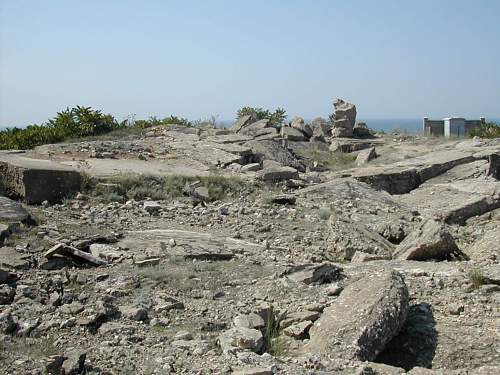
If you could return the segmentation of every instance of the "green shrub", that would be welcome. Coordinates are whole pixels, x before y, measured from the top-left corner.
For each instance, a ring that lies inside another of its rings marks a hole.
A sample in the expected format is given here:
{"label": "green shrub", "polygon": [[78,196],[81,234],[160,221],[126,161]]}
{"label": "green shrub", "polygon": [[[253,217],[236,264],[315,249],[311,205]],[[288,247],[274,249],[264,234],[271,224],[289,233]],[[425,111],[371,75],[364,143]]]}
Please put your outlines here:
{"label": "green shrub", "polygon": [[24,129],[14,128],[4,130],[0,132],[0,149],[30,149],[39,145],[58,142],[71,138],[75,138],[103,134],[119,128],[125,126],[125,123],[118,123],[110,114],[104,114],[98,110],[94,110],[90,107],[78,106],[74,108],[69,108],[59,113],[52,119],[42,125],[31,125]]}
{"label": "green shrub", "polygon": [[270,125],[279,127],[283,124],[287,116],[285,110],[281,108],[277,108],[274,112],[269,111],[269,110],[258,107],[250,107],[246,106],[248,107],[244,107],[237,111],[237,118],[248,115],[252,115],[256,120],[268,119],[270,124]]}
{"label": "green shrub", "polygon": [[165,126],[175,124],[187,126],[192,126],[191,121],[173,115],[162,119],[151,117],[147,120],[141,120],[129,119],[119,122],[110,114],[104,114],[98,110],[94,110],[90,107],[77,106],[60,112],[52,119],[41,125],[30,125],[24,129],[16,128],[15,127],[0,131],[0,149],[30,149],[40,145],[60,142],[68,140],[115,133],[115,138],[124,135],[137,133],[134,129],[144,129],[156,126]]}
{"label": "green shrub", "polygon": [[471,130],[469,134],[471,138],[472,137],[477,136],[481,138],[500,138],[500,125],[497,124],[492,122],[487,122],[489,123],[481,123],[476,127]]}
{"label": "green shrub", "polygon": [[137,120],[133,122],[133,126],[142,129],[146,129],[152,127],[158,126],[179,125],[191,127],[192,123],[188,119],[175,116],[171,115],[171,116],[160,119],[154,116],[151,117],[147,120]]}

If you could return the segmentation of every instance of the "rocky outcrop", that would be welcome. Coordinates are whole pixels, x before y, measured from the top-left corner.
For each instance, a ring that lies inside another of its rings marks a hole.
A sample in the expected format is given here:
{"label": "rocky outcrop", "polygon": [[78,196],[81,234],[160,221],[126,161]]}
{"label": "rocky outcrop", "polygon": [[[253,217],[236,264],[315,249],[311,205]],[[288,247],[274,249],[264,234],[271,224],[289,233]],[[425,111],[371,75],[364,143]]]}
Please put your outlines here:
{"label": "rocky outcrop", "polygon": [[295,180],[299,178],[298,172],[295,168],[284,166],[276,162],[271,160],[272,161],[264,161],[262,169],[256,172],[256,178],[263,181],[269,181],[274,182],[294,179]]}
{"label": "rocky outcrop", "polygon": [[311,355],[319,355],[326,359],[356,360],[367,361],[374,360],[392,338],[398,333],[405,321],[407,315],[409,295],[408,290],[401,274],[395,271],[384,271],[363,278],[347,286],[336,301],[324,311],[320,318],[309,331],[310,339],[301,352]]}
{"label": "rocky outcrop", "polygon": [[412,260],[422,261],[431,259],[440,260],[446,259],[453,255],[460,255],[460,252],[453,238],[442,223],[432,220],[426,220],[403,240],[397,247],[394,256],[395,259]]}
{"label": "rocky outcrop", "polygon": [[345,101],[341,99],[337,99],[334,103],[335,113],[335,118],[333,127],[332,132],[332,137],[352,137],[356,118],[356,107],[352,104]]}
{"label": "rocky outcrop", "polygon": [[304,119],[300,117],[295,117],[290,123],[290,127],[291,127],[298,130],[308,139],[313,135],[313,130],[310,125],[305,123]]}
{"label": "rocky outcrop", "polygon": [[277,140],[255,140],[244,143],[245,145],[251,149],[257,161],[262,163],[265,160],[270,160],[275,161],[284,166],[291,167],[301,172],[305,172],[305,166],[292,153],[288,148],[283,145],[281,141]]}

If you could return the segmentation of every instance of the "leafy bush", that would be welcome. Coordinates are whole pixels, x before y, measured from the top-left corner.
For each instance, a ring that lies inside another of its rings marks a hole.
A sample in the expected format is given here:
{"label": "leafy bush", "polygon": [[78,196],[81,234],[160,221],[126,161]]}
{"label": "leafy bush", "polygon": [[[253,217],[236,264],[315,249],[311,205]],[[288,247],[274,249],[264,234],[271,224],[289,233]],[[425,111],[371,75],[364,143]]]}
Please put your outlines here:
{"label": "leafy bush", "polygon": [[269,110],[258,107],[250,107],[246,106],[248,107],[244,107],[237,111],[237,118],[241,118],[243,116],[249,115],[253,116],[257,120],[268,119],[271,126],[281,126],[284,122],[287,116],[285,110],[281,108],[277,108],[274,112],[269,111]]}
{"label": "leafy bush", "polygon": [[500,136],[500,125],[497,124],[492,122],[487,122],[489,123],[481,123],[476,127],[471,130],[469,134],[472,137],[477,136],[481,138],[499,138]]}
{"label": "leafy bush", "polygon": [[0,132],[0,149],[29,149],[43,144],[59,142],[69,138],[73,138],[103,134],[119,128],[125,126],[125,123],[118,123],[112,115],[104,114],[98,110],[94,110],[90,107],[85,107],[77,106],[77,107],[65,110],[59,113],[45,124],[41,125],[31,125],[24,129],[14,128],[4,130]]}
{"label": "leafy bush", "polygon": [[134,121],[133,126],[142,129],[146,129],[151,127],[160,126],[176,125],[189,126],[187,127],[193,126],[191,122],[185,118],[180,118],[176,116],[171,115],[171,116],[161,119],[156,118],[158,117],[153,116],[146,120],[138,120]]}
{"label": "leafy bush", "polygon": [[31,125],[23,129],[17,128],[13,128],[0,131],[0,149],[29,149],[44,144],[61,142],[65,140],[106,134],[111,132],[115,132],[119,135],[124,132],[135,131],[134,129],[144,129],[156,126],[163,126],[175,124],[187,126],[193,126],[189,120],[175,116],[171,116],[161,119],[155,117],[151,117],[147,120],[141,120],[129,119],[119,122],[110,114],[104,114],[98,110],[94,110],[90,107],[77,106],[73,108],[69,108],[59,113],[52,119],[41,125]]}

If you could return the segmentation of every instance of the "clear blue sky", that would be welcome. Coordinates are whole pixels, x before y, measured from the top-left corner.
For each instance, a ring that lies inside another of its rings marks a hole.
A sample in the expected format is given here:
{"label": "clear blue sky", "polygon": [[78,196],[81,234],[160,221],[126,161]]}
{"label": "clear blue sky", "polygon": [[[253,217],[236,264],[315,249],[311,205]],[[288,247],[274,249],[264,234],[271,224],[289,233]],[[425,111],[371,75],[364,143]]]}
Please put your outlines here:
{"label": "clear blue sky", "polygon": [[309,118],[330,113],[334,97],[343,97],[357,104],[359,117],[403,118],[450,115],[500,117],[500,0],[367,1],[300,0],[219,0],[137,1],[115,0],[44,1],[0,0],[0,125],[18,126],[42,122],[67,106],[89,105],[122,118],[132,112],[139,118],[176,114],[194,119],[219,114],[221,119],[231,119],[238,108],[245,105],[286,108],[290,116],[299,115]]}

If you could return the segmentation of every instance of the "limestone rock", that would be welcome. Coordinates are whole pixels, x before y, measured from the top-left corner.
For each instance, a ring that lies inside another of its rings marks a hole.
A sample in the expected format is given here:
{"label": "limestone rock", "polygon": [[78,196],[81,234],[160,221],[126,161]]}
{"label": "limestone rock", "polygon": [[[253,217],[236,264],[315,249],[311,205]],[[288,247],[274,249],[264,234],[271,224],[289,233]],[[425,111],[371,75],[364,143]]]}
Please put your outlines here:
{"label": "limestone rock", "polygon": [[298,179],[299,177],[298,171],[294,168],[280,165],[280,164],[275,162],[273,163],[266,163],[263,169],[257,172],[256,171],[256,175],[257,179],[264,181],[276,182],[286,180],[294,179]]}
{"label": "limestone rock", "polygon": [[285,126],[281,128],[281,137],[290,141],[303,141],[307,138],[306,137],[301,131],[295,128],[287,126]]}
{"label": "limestone rock", "polygon": [[255,352],[260,351],[263,345],[263,338],[262,334],[259,330],[241,327],[235,327],[222,333],[219,337],[219,342],[222,349],[224,353],[232,352],[236,350],[249,350]]}
{"label": "limestone rock", "polygon": [[331,359],[338,358],[351,360],[372,361],[384,348],[387,343],[398,333],[405,321],[407,315],[409,295],[406,285],[401,274],[395,271],[384,271],[369,275],[347,286],[333,305],[325,309],[321,317],[309,331],[310,340],[303,348],[303,353],[316,354]]}
{"label": "limestone rock", "polygon": [[335,116],[334,125],[332,131],[332,137],[351,137],[353,134],[353,129],[355,124],[356,116],[356,108],[353,104],[346,102],[342,99],[338,99],[334,102],[335,112]]}
{"label": "limestone rock", "polygon": [[290,123],[290,127],[291,127],[298,130],[305,135],[305,137],[309,138],[313,135],[313,131],[309,124],[306,124],[303,118],[299,117],[295,117]]}
{"label": "limestone rock", "polygon": [[278,140],[262,140],[260,141],[254,140],[246,143],[244,145],[250,147],[257,161],[262,163],[265,160],[272,160],[277,162],[284,166],[286,166],[294,168],[301,172],[305,172],[305,165],[296,157]]}
{"label": "limestone rock", "polygon": [[491,154],[489,157],[489,163],[488,170],[487,174],[492,177],[498,180],[500,180],[500,153],[498,154]]}
{"label": "limestone rock", "polygon": [[398,245],[394,254],[394,258],[408,260],[421,260],[436,259],[441,260],[446,258],[453,254],[459,254],[460,252],[453,238],[442,223],[432,220],[426,220],[403,240],[403,242]]}
{"label": "limestone rock", "polygon": [[353,135],[357,137],[365,137],[370,136],[370,130],[366,124],[367,123],[361,122],[360,122],[356,124],[353,129]]}
{"label": "limestone rock", "polygon": [[370,148],[362,151],[357,155],[356,160],[356,165],[361,166],[376,158],[378,156],[375,150],[375,146]]}

